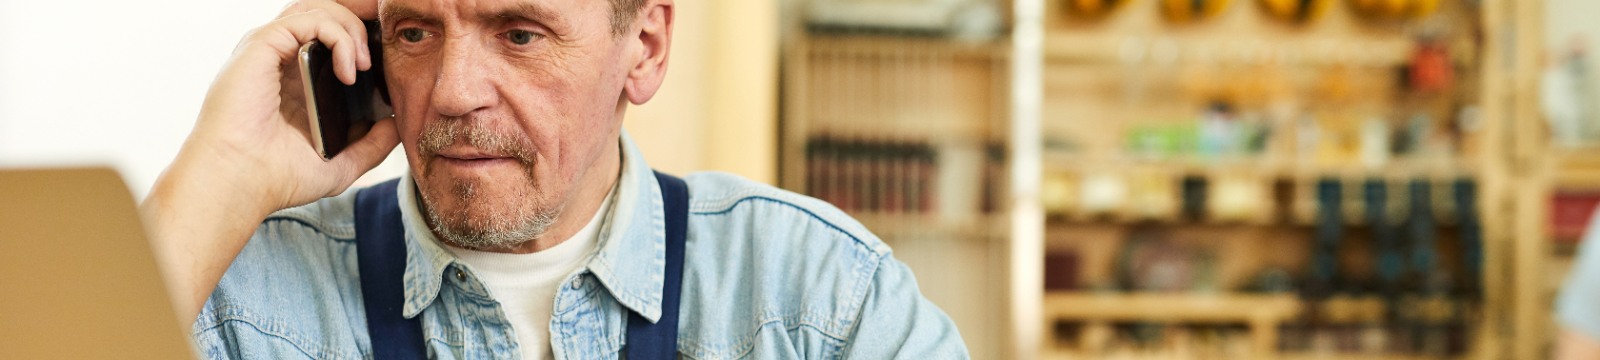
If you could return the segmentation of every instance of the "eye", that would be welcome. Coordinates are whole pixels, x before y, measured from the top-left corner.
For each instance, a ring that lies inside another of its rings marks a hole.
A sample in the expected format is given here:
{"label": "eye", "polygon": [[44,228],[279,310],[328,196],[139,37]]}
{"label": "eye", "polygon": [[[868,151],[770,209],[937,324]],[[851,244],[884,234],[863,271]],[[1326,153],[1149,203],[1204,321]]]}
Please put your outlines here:
{"label": "eye", "polygon": [[513,43],[519,45],[525,45],[543,36],[533,32],[525,30],[511,30],[506,32],[504,36]]}
{"label": "eye", "polygon": [[398,31],[398,34],[404,41],[413,43],[421,41],[429,35],[426,31],[415,28],[406,28]]}

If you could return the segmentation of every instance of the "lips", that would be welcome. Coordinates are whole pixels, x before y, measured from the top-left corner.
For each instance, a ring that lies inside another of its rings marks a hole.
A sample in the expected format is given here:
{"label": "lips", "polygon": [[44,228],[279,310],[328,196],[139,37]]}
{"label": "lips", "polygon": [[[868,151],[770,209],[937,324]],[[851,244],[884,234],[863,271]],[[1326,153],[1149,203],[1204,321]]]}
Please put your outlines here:
{"label": "lips", "polygon": [[[515,157],[470,147],[449,147],[435,154],[438,164],[447,169],[455,169],[450,172],[463,171],[468,171],[472,173],[477,173],[483,171],[491,171],[517,165],[517,161]],[[465,173],[458,173],[458,175],[465,175]]]}
{"label": "lips", "polygon": [[439,150],[436,154],[437,156],[453,160],[483,160],[506,159],[512,158],[512,156],[493,152],[484,151],[484,150],[471,147],[452,147]]}
{"label": "lips", "polygon": [[511,157],[495,155],[487,154],[438,154],[442,157],[453,160],[485,160],[504,159],[508,159]]}

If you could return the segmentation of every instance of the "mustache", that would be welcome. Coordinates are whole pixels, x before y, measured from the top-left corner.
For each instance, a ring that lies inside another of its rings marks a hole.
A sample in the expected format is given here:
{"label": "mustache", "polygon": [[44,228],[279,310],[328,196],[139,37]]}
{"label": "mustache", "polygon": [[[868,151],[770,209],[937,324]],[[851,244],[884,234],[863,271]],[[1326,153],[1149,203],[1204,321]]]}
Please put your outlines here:
{"label": "mustache", "polygon": [[436,156],[440,150],[457,143],[462,143],[492,154],[508,156],[530,165],[533,163],[533,146],[526,138],[512,134],[498,132],[483,126],[475,125],[481,122],[458,119],[442,119],[428,123],[425,127],[418,144],[419,150],[428,157]]}

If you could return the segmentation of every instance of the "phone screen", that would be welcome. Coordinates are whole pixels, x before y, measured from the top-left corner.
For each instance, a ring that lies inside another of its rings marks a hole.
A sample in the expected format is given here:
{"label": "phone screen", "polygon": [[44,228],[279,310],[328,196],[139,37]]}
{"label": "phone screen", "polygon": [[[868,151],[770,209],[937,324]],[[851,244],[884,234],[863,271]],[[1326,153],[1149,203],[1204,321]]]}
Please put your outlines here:
{"label": "phone screen", "polygon": [[299,54],[300,67],[313,145],[324,159],[331,159],[351,143],[363,136],[379,118],[380,106],[386,109],[389,100],[382,70],[381,34],[377,21],[366,21],[368,42],[373,64],[369,70],[359,72],[355,84],[346,85],[339,81],[333,70],[331,49],[316,40],[301,47]]}

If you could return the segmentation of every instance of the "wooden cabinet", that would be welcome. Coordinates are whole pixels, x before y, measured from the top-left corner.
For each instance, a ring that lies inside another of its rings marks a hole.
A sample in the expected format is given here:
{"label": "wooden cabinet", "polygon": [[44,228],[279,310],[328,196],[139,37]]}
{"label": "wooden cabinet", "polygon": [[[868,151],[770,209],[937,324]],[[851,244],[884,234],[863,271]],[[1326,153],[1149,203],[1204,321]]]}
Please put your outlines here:
{"label": "wooden cabinet", "polygon": [[[1538,1],[1444,1],[1428,20],[1367,20],[1340,1],[1329,1],[1313,21],[1296,24],[1271,19],[1257,1],[1235,1],[1199,22],[1170,23],[1154,1],[1128,1],[1114,11],[1094,18],[1069,15],[1062,1],[1009,1],[1008,35],[992,41],[965,41],[930,33],[823,31],[795,23],[786,28],[781,67],[780,184],[829,201],[862,220],[917,272],[923,291],[956,319],[976,358],[1169,356],[1174,353],[1118,345],[1123,332],[1168,325],[1184,336],[1237,338],[1212,354],[1294,358],[1537,358],[1549,338],[1547,269],[1540,268],[1550,254],[1543,217],[1552,183],[1585,182],[1586,171],[1555,172],[1543,145],[1536,109]],[[1194,259],[1138,266],[1136,243],[1157,236]],[[1405,253],[1409,280],[1394,280],[1383,250],[1401,239],[1429,238]],[[1136,284],[1139,271],[1206,275]]]}

